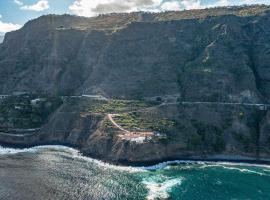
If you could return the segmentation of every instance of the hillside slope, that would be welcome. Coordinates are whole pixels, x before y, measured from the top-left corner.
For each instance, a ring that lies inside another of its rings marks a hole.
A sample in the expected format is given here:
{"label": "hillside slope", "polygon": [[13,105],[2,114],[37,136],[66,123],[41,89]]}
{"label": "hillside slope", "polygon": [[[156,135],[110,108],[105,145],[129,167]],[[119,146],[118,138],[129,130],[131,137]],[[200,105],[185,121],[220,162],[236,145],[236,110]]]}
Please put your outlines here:
{"label": "hillside slope", "polygon": [[7,94],[17,91],[45,92],[64,95],[77,94],[102,94],[109,97],[122,98],[138,98],[169,95],[175,94],[189,100],[230,101],[260,102],[269,100],[270,93],[267,89],[270,83],[269,60],[270,28],[270,8],[266,6],[256,6],[254,7],[237,7],[152,14],[142,13],[104,15],[94,18],[84,18],[66,15],[61,16],[51,15],[38,18],[29,22],[20,30],[6,34],[5,40],[0,46],[0,93]]}

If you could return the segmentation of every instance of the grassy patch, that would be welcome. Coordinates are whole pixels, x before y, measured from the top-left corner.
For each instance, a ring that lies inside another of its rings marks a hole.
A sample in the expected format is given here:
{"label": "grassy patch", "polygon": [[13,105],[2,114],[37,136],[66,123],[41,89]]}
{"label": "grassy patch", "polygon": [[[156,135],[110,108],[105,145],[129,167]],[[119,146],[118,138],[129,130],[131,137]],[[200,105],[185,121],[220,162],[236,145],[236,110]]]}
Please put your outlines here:
{"label": "grassy patch", "polygon": [[130,111],[134,111],[142,109],[156,105],[157,104],[153,102],[137,101],[129,101],[115,100],[111,100],[113,101],[109,101],[101,105],[95,106],[89,109],[89,111],[91,111],[99,113],[121,113]]}
{"label": "grassy patch", "polygon": [[174,128],[176,123],[172,120],[164,118],[162,119],[157,118],[155,119],[151,118],[147,118],[142,116],[138,113],[129,113],[127,114],[123,114],[114,117],[115,121],[124,128],[131,131],[155,131],[163,133],[165,133],[169,131]]}
{"label": "grassy patch", "polygon": [[118,129],[114,127],[114,126],[109,119],[106,118],[103,122],[102,127],[103,131],[107,133],[108,135],[112,137],[113,135],[119,131]]}

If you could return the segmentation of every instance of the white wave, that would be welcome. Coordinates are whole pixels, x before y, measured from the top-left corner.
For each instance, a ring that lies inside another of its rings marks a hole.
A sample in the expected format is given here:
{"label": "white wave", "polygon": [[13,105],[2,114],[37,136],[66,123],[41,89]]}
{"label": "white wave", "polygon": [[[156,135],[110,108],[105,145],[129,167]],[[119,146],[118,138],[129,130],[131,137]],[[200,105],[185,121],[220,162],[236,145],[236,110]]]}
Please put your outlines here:
{"label": "white wave", "polygon": [[225,165],[238,166],[254,167],[265,168],[270,168],[270,165],[258,164],[245,163],[237,162],[227,162],[209,161],[203,161],[185,160],[176,160],[172,161],[169,161],[160,163],[155,165],[144,167],[139,167],[140,169],[147,170],[157,170],[166,169],[170,169],[170,165],[176,164],[195,164],[202,165],[198,168],[216,167]]}
{"label": "white wave", "polygon": [[270,166],[264,165],[251,164],[241,163],[237,163],[219,162],[215,163],[217,164],[206,163],[199,167],[199,168],[203,169],[203,168],[220,167],[224,168],[225,169],[232,170],[236,170],[245,173],[250,173],[257,174],[263,176],[268,176],[267,174],[256,171],[252,171],[254,170],[239,168],[242,167],[252,167],[265,168],[269,168]]}
{"label": "white wave", "polygon": [[173,161],[169,161],[160,163],[155,165],[144,167],[138,167],[145,170],[155,170],[166,169],[164,168],[169,169],[169,166],[175,164],[201,164],[206,162],[197,161],[185,160],[177,160]]}
{"label": "white wave", "polygon": [[262,164],[258,164],[244,163],[238,162],[240,163],[234,162],[216,162],[220,165],[226,165],[235,166],[239,166],[254,167],[259,167],[266,168],[270,168],[270,165]]}
{"label": "white wave", "polygon": [[238,169],[240,171],[245,172],[250,171],[252,174],[252,170],[237,168],[240,167],[252,167],[265,168],[270,169],[270,167],[269,165],[257,164],[241,163],[234,162],[236,163],[230,162],[232,163],[228,162],[206,162],[201,166],[198,168],[203,168],[218,167],[222,167],[228,169],[232,169],[236,170]]}
{"label": "white wave", "polygon": [[46,150],[57,151],[67,152],[73,155],[75,155],[79,154],[79,151],[75,149],[66,146],[58,145],[45,145],[41,146],[37,146],[29,148],[8,148],[0,146],[0,155],[9,155],[23,153],[34,153],[41,152]]}
{"label": "white wave", "polygon": [[[241,163],[219,162],[198,161],[186,160],[179,160],[163,162],[156,165],[145,167],[139,167],[119,166],[110,164],[99,160],[84,156],[77,150],[72,148],[60,145],[44,145],[42,146],[35,146],[37,147],[18,149],[20,148],[7,148],[0,146],[0,155],[9,155],[21,153],[35,153],[46,150],[57,151],[62,151],[66,153],[67,153],[74,158],[80,159],[97,164],[99,166],[113,169],[118,170],[122,170],[133,173],[134,172],[145,172],[149,170],[151,170],[170,169],[170,165],[175,164],[197,164],[201,165],[200,168],[214,167],[221,166],[249,166],[253,167],[255,166],[257,167],[270,168],[270,166],[268,165],[251,164],[245,163]],[[245,170],[241,168],[242,172],[245,172]]]}
{"label": "white wave", "polygon": [[[25,148],[21,149],[17,148],[7,148],[0,146],[0,155],[11,155],[21,153],[25,153],[29,152],[30,153],[34,153],[38,152],[38,151],[43,149],[47,149],[51,147],[53,146],[50,146],[38,146],[30,148]],[[59,148],[59,146],[54,146],[52,147],[55,148]]]}
{"label": "white wave", "polygon": [[251,173],[256,174],[262,176],[266,176],[266,174],[259,172],[247,169],[238,168],[236,167],[232,167],[224,166],[220,165],[222,168],[231,170],[235,170],[245,173]]}
{"label": "white wave", "polygon": [[103,167],[115,170],[125,171],[130,173],[145,172],[147,171],[142,169],[141,168],[128,166],[121,166],[115,165],[101,161],[101,160],[94,159],[89,157],[83,156],[79,153],[74,155],[72,155],[74,159],[79,159],[84,160],[84,161],[93,163],[99,166],[100,167],[105,168]]}
{"label": "white wave", "polygon": [[181,177],[175,178],[171,178],[160,175],[156,176],[154,176],[143,179],[142,183],[145,184],[145,185],[148,190],[147,200],[163,199],[167,199],[171,196],[169,194],[174,186],[181,185],[183,178]]}
{"label": "white wave", "polygon": [[115,170],[119,170],[128,172],[132,173],[139,172],[144,172],[145,170],[139,168],[126,166],[119,166],[110,164],[99,160],[84,156],[77,150],[72,148],[60,145],[46,145],[42,146],[37,146],[30,148],[25,148],[21,149],[17,148],[7,148],[0,146],[0,155],[12,155],[22,153],[36,153],[48,150],[67,153],[67,156],[69,156],[73,158],[73,159],[77,159],[84,160],[84,161],[96,164],[98,166],[108,168]]}

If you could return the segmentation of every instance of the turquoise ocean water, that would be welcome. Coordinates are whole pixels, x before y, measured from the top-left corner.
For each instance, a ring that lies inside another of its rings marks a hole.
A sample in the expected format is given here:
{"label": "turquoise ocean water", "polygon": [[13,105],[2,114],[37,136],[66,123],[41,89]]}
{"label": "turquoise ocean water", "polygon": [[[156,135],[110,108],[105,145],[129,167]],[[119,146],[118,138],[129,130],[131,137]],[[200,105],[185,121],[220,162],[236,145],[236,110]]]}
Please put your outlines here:
{"label": "turquoise ocean water", "polygon": [[80,155],[78,151],[67,147],[59,146],[44,146],[27,149],[13,149],[0,147],[0,199],[7,200],[20,199],[25,200],[38,199],[42,200],[53,199],[62,199],[81,200],[88,199],[92,200],[107,199],[112,199],[127,200],[132,199],[136,200],[145,199],[205,200],[215,200],[260,199],[265,200],[270,199],[270,166],[264,166],[245,164],[206,162],[183,162],[163,163],[149,167],[129,167],[115,166]]}

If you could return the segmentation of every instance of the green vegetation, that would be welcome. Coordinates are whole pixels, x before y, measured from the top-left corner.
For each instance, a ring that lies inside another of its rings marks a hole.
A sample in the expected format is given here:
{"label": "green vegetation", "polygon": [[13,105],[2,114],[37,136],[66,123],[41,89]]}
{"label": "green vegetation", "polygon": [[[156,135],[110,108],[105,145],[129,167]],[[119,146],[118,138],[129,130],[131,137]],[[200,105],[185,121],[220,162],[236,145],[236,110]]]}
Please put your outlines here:
{"label": "green vegetation", "polygon": [[[118,14],[120,13],[103,14],[96,17],[90,18],[81,18],[80,21],[77,20],[72,23],[72,25],[63,23],[58,25],[55,30],[84,30],[88,29],[97,30],[107,31],[108,33],[112,33],[116,32],[126,26],[135,22],[148,21],[166,21],[186,19],[203,19],[210,16],[234,15],[243,17],[257,15],[261,14],[270,9],[270,7],[265,5],[255,5],[249,6],[221,7],[196,10],[186,10],[177,12],[173,11],[164,12],[160,13],[148,13],[142,12],[124,13]],[[48,15],[47,17],[52,19],[58,16],[52,15]],[[212,28],[214,29],[218,27],[218,24]]]}
{"label": "green vegetation", "polygon": [[245,115],[243,112],[239,112],[239,119],[242,119],[240,120],[244,119]]}
{"label": "green vegetation", "polygon": [[175,121],[168,119],[165,118],[161,119],[157,118],[153,119],[154,118],[148,118],[144,116],[140,115],[140,113],[129,113],[127,114],[123,114],[114,117],[115,121],[124,128],[131,131],[155,131],[163,133],[165,133],[169,132],[175,127],[176,123]]}
{"label": "green vegetation", "polygon": [[48,96],[39,97],[35,95],[23,95],[21,96],[11,96],[3,100],[0,104],[0,125],[1,123],[0,130],[3,131],[8,131],[14,129],[24,129],[37,128],[44,124],[48,118],[50,114],[54,112],[62,103],[61,98]]}
{"label": "green vegetation", "polygon": [[88,110],[92,112],[103,113],[121,113],[131,111],[135,111],[141,109],[142,109],[156,105],[158,105],[154,102],[136,101],[129,101],[115,100],[111,100],[113,101],[104,102],[103,104],[95,106],[94,104],[92,107]]}
{"label": "green vegetation", "polygon": [[116,128],[115,127],[108,118],[105,118],[105,119],[102,124],[102,128],[104,132],[108,134],[108,135],[112,137],[115,133],[117,133],[119,130]]}
{"label": "green vegetation", "polygon": [[117,113],[115,114],[121,113],[140,110],[140,109],[144,109],[153,106],[158,105],[158,103],[157,102],[149,101],[131,101],[117,100],[105,101],[97,100],[86,98],[69,98],[66,100],[67,106],[65,106],[65,112],[69,112],[76,110],[79,112],[84,113],[94,113],[105,114],[112,113],[110,114]]}
{"label": "green vegetation", "polygon": [[189,148],[213,152],[221,152],[225,150],[225,148],[226,144],[225,144],[223,132],[219,128],[209,124],[205,124],[201,122],[192,119],[192,123],[195,128],[196,128],[197,132],[189,135]]}
{"label": "green vegetation", "polygon": [[201,145],[202,141],[202,136],[196,133],[192,132],[189,134],[188,143],[188,148],[191,149],[195,148],[196,149]]}
{"label": "green vegetation", "polygon": [[243,148],[245,152],[252,152],[254,150],[253,147],[251,139],[247,136],[243,135],[245,134],[238,133],[234,132],[236,133],[233,133],[233,135],[236,141],[238,141]]}
{"label": "green vegetation", "polygon": [[[256,5],[254,6],[248,6],[222,7],[210,8],[198,10],[191,10],[176,12],[170,12],[172,11],[167,12],[154,14],[155,18],[155,20],[162,21],[176,20],[183,19],[202,19],[211,16],[233,15],[234,15],[242,17],[258,15],[263,13],[268,10],[270,10],[270,7],[266,5]],[[212,27],[215,28],[217,27]]]}

